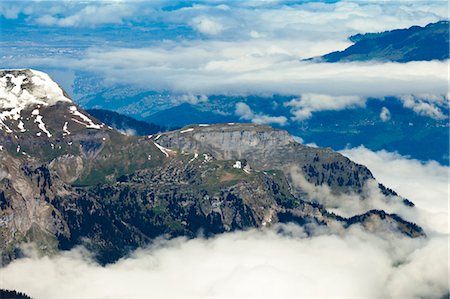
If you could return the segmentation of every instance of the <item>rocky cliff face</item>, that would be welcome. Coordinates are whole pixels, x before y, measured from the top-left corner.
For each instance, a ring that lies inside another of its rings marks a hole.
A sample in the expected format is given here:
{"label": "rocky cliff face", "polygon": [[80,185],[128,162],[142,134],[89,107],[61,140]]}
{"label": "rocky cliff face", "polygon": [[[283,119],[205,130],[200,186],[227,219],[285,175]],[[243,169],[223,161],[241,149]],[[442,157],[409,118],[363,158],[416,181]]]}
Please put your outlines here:
{"label": "rocky cliff face", "polygon": [[[334,195],[353,193],[364,200],[364,185],[375,180],[369,170],[328,149],[315,149],[298,144],[286,132],[263,126],[226,124],[209,126],[194,126],[167,133],[144,137],[125,136],[106,126],[76,106],[47,75],[31,70],[0,71],[0,225],[2,258],[4,262],[21,255],[17,246],[24,241],[35,241],[43,252],[49,253],[81,244],[96,252],[99,261],[105,263],[116,260],[134,248],[146,244],[160,235],[196,237],[199,233],[206,236],[241,229],[270,226],[277,223],[296,222],[306,227],[320,226],[339,227],[343,230],[352,225],[361,225],[372,232],[390,230],[414,237],[423,236],[421,228],[398,217],[378,210],[372,210],[345,218],[331,213],[320,199],[312,198],[302,184],[297,184],[298,176],[313,186],[327,186]],[[399,200],[395,193],[380,185],[380,192],[389,200]]]}
{"label": "rocky cliff face", "polygon": [[250,168],[259,171],[274,169],[283,171],[292,182],[292,178],[289,174],[294,168],[298,168],[309,182],[315,185],[328,185],[334,193],[356,192],[361,193],[366,182],[374,179],[371,173],[366,167],[356,164],[340,154],[329,149],[313,148],[302,145],[294,141],[292,137],[285,131],[279,130],[264,126],[258,126],[250,124],[226,124],[224,125],[192,126],[181,130],[158,135],[152,138],[165,147],[194,154],[201,152],[208,152],[218,159],[233,160],[240,160],[245,159]]}

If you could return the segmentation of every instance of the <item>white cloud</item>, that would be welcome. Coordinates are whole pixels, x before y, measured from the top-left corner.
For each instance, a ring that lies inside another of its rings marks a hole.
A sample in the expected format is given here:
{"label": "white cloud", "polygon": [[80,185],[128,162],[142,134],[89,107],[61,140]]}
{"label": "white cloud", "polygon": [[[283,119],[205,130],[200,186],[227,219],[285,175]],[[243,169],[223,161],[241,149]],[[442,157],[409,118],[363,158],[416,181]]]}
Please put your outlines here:
{"label": "white cloud", "polygon": [[311,117],[313,112],[319,111],[330,110],[341,110],[345,109],[350,108],[360,107],[365,105],[365,99],[357,96],[334,96],[322,94],[312,94],[306,93],[301,95],[299,99],[294,99],[284,104],[287,107],[292,107],[291,111],[293,115],[292,119],[297,121],[301,121],[307,119]]}
{"label": "white cloud", "polygon": [[418,210],[421,210],[421,214],[413,216],[421,218],[416,220],[420,225],[430,229],[448,233],[448,211],[449,205],[448,201],[449,195],[448,185],[449,171],[449,167],[443,166],[434,161],[424,162],[404,157],[396,153],[383,151],[374,152],[362,146],[356,148],[348,149],[341,151],[341,153],[356,162],[367,166],[372,172],[377,180],[386,186],[396,191],[399,195],[407,198],[414,202]]}
{"label": "white cloud", "polygon": [[28,58],[22,63],[37,68],[40,64],[49,67],[60,67],[64,65],[70,68],[79,69],[101,73],[112,82],[129,83],[144,86],[151,86],[156,90],[169,90],[177,92],[196,94],[287,94],[291,95],[306,94],[326,94],[332,96],[382,97],[409,94],[447,95],[447,69],[448,61],[414,62],[406,63],[315,63],[301,61],[301,55],[297,51],[310,51],[307,49],[301,50],[302,45],[308,45],[303,42],[296,44],[288,41],[272,44],[258,39],[247,42],[226,42],[200,41],[175,44],[170,41],[154,47],[135,49],[128,48],[106,49],[90,49],[82,59],[49,57],[43,58]]}
{"label": "white cloud", "polygon": [[[234,36],[234,39],[246,39],[248,31],[255,30],[270,38],[283,36],[298,39],[331,39],[343,41],[350,35],[363,32],[376,32],[400,28],[404,28],[414,25],[425,25],[429,23],[448,18],[448,9],[445,1],[384,1],[340,1],[336,3],[296,3],[296,1],[230,1],[225,4],[219,1],[199,1],[195,3],[185,2],[177,9],[173,9],[174,5],[181,4],[176,1],[65,1],[61,3],[41,1],[3,1],[0,9],[0,13],[6,16],[17,17],[17,10],[21,10],[30,15],[29,21],[34,22],[45,14],[60,20],[53,24],[60,26],[91,26],[98,23],[93,19],[89,11],[85,11],[85,7],[94,7],[100,16],[98,22],[116,24],[124,10],[109,11],[112,5],[119,7],[132,9],[135,13],[125,16],[134,22],[163,22],[177,26],[192,26],[192,20],[198,17],[200,26],[205,26],[205,33],[211,32],[215,35],[225,34],[227,37]],[[230,30],[226,34],[221,30],[216,30],[225,22]],[[163,9],[168,7],[172,9]]]}
{"label": "white cloud", "polygon": [[249,120],[253,123],[258,124],[277,124],[283,126],[287,123],[287,118],[283,116],[271,116],[259,113],[255,114],[250,107],[246,104],[242,102],[240,102],[236,104],[235,114],[241,118],[239,119],[245,120]]}
{"label": "white cloud", "polygon": [[200,16],[195,18],[192,20],[192,26],[198,31],[204,34],[212,35],[216,35],[220,33],[224,30],[224,26],[217,20],[204,16]]}
{"label": "white cloud", "polygon": [[36,23],[43,25],[50,26],[54,25],[64,27],[73,27],[94,26],[104,24],[121,24],[126,17],[131,17],[136,11],[134,6],[125,4],[118,2],[116,3],[110,2],[106,4],[104,3],[100,5],[87,5],[74,13],[63,17],[56,17],[50,14],[46,14],[36,19]]}
{"label": "white cloud", "polygon": [[123,129],[118,129],[119,132],[125,135],[130,136],[137,136],[137,134],[136,130],[129,128],[125,128]]}
{"label": "white cloud", "polygon": [[382,195],[378,187],[378,183],[374,180],[366,182],[361,194],[353,193],[335,194],[327,185],[317,186],[307,181],[300,169],[296,168],[292,168],[289,174],[294,186],[300,188],[301,191],[306,193],[311,201],[317,202],[324,206],[327,210],[344,217],[351,217],[355,215],[362,214],[374,209],[386,211],[388,213],[395,213],[401,210],[407,209],[403,204],[401,199],[397,197],[386,197]]}
{"label": "white cloud", "polygon": [[446,117],[442,111],[438,106],[444,106],[444,109],[448,109],[448,98],[443,95],[404,95],[400,96],[400,100],[402,101],[405,108],[411,109],[418,114],[430,117],[436,119],[445,119]]}
{"label": "white cloud", "polygon": [[0,16],[2,16],[6,18],[7,19],[17,19],[20,12],[21,12],[21,8],[16,6],[0,6]]}
{"label": "white cloud", "polygon": [[391,119],[391,114],[388,108],[384,107],[382,107],[382,109],[380,113],[380,119],[384,122],[385,122]]}
{"label": "white cloud", "polygon": [[201,103],[204,103],[208,101],[208,97],[205,95],[200,95],[196,96],[196,95],[189,94],[187,95],[183,95],[179,97],[177,101],[182,102],[188,103],[193,105]]}
{"label": "white cloud", "polygon": [[23,291],[36,298],[108,298],[203,297],[252,298],[344,297],[418,298],[423,297],[437,298],[448,291],[447,276],[448,265],[443,262],[447,256],[447,238],[438,236],[428,241],[395,236],[384,238],[368,234],[355,226],[342,235],[320,234],[308,239],[300,228],[294,225],[280,226],[287,234],[278,234],[273,230],[239,232],[226,234],[207,240],[202,239],[186,240],[181,238],[166,242],[162,241],[147,249],[141,249],[112,265],[102,267],[93,262],[86,253],[78,249],[49,258],[33,256],[19,260],[0,270],[2,278],[2,287]]}

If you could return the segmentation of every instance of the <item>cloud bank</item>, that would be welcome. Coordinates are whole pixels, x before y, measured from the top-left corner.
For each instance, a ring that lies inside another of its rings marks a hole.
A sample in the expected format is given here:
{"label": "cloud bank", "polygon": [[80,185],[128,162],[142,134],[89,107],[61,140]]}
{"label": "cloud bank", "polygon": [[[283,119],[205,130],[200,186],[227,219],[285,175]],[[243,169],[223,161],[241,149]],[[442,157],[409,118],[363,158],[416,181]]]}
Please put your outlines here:
{"label": "cloud bank", "polygon": [[321,63],[303,62],[297,54],[293,53],[289,43],[270,46],[264,42],[258,43],[199,42],[184,44],[173,44],[169,42],[161,46],[137,49],[130,48],[110,49],[92,49],[87,52],[85,57],[80,59],[66,58],[28,58],[24,64],[31,66],[44,65],[57,68],[63,63],[68,67],[102,74],[111,83],[125,83],[145,86],[151,90],[169,90],[176,92],[195,94],[233,94],[237,95],[256,94],[286,94],[290,95],[311,94],[323,94],[333,96],[377,97],[427,94],[442,97],[447,95],[447,61],[396,63]]}
{"label": "cloud bank", "polygon": [[[407,298],[439,298],[449,292],[448,279],[448,230],[439,232],[438,227],[428,227],[427,238],[411,239],[394,234],[372,235],[355,226],[342,233],[318,229],[314,237],[308,237],[300,227],[291,224],[274,227],[266,230],[254,230],[225,234],[206,240],[201,238],[190,240],[179,238],[171,241],[159,240],[152,247],[140,249],[114,264],[102,267],[95,263],[81,247],[53,257],[37,257],[31,249],[29,258],[17,260],[0,270],[2,287],[24,291],[36,298],[61,298],[190,297],[203,298],[207,297],[254,298],[332,297]],[[375,176],[388,186],[398,186],[401,193],[406,192],[422,211],[446,212],[447,186],[443,184],[447,176],[448,168],[432,163],[425,164],[388,152],[372,152],[362,147],[343,152],[357,161],[364,161],[372,166]],[[422,189],[428,190],[424,199],[421,193]],[[434,218],[434,214],[422,213],[426,217]],[[406,181],[410,181],[410,185],[403,186]]]}
{"label": "cloud bank", "polygon": [[[374,152],[362,146],[354,148],[342,150],[341,153],[356,162],[367,166],[372,172],[377,181],[396,191],[399,195],[407,198],[413,201],[419,211],[417,215],[406,214],[407,219],[413,217],[418,224],[429,230],[444,233],[449,233],[449,221],[448,217],[449,205],[448,199],[449,195],[448,185],[450,168],[433,161],[424,162],[407,158],[396,153],[388,152],[384,150]],[[403,211],[396,211],[400,213]]]}
{"label": "cloud bank", "polygon": [[138,250],[129,257],[103,268],[91,260],[88,254],[81,249],[75,249],[51,258],[41,258],[34,256],[19,260],[1,270],[3,286],[22,290],[38,298],[62,298],[191,297],[271,298],[304,297],[347,297],[418,298],[423,295],[436,298],[448,291],[446,276],[446,266],[442,261],[446,258],[447,238],[437,237],[428,242],[421,240],[410,240],[397,236],[387,239],[370,235],[355,227],[342,236],[324,234],[308,239],[298,226],[289,225],[280,227],[286,234],[277,233],[273,230],[240,232],[223,235],[209,240],[205,239],[161,241],[154,247]]}

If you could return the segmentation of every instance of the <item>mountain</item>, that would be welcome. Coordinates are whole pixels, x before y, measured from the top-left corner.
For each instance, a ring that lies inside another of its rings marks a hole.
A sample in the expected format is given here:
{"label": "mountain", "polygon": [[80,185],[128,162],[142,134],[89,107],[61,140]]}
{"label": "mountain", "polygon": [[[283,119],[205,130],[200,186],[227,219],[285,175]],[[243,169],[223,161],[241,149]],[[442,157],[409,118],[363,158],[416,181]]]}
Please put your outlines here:
{"label": "mountain", "polygon": [[0,298],[5,299],[30,299],[32,298],[22,292],[18,292],[13,290],[8,290],[0,289]]}
{"label": "mountain", "polygon": [[327,62],[366,61],[373,60],[402,62],[419,61],[442,60],[449,59],[449,21],[442,21],[435,23],[431,23],[423,27],[415,26],[405,29],[400,29],[378,33],[359,34],[349,37],[354,44],[343,51],[332,52],[321,57],[320,59]]}
{"label": "mountain", "polygon": [[[449,162],[449,145],[447,141],[449,137],[449,110],[448,101],[435,101],[432,96],[422,99],[424,106],[433,106],[433,110],[438,112],[438,117],[415,110],[420,107],[408,107],[407,103],[400,97],[368,98],[363,106],[350,107],[340,110],[332,110],[318,111],[312,113],[311,117],[303,120],[293,120],[292,108],[287,104],[294,99],[298,99],[299,95],[275,95],[271,96],[253,95],[240,96],[222,95],[209,95],[207,101],[192,103],[185,103],[173,102],[169,105],[169,97],[164,99],[164,103],[157,107],[149,102],[155,100],[158,104],[161,99],[155,95],[150,101],[145,92],[132,98],[136,100],[135,104],[128,103],[128,94],[126,100],[120,98],[118,88],[113,88],[114,97],[105,99],[105,108],[98,102],[84,102],[83,107],[90,107],[97,106],[123,113],[136,119],[169,128],[180,128],[190,124],[236,123],[253,121],[249,118],[243,119],[236,114],[236,104],[243,103],[250,107],[255,117],[261,115],[286,117],[287,121],[284,125],[272,124],[273,126],[286,130],[291,134],[302,138],[305,143],[314,143],[322,147],[330,147],[336,150],[340,150],[349,146],[354,147],[362,145],[374,151],[383,149],[398,152],[403,155],[424,161],[433,160],[447,166]],[[380,116],[384,110],[390,117],[382,119]],[[103,98],[107,97],[107,92],[100,92]]]}
{"label": "mountain", "polygon": [[308,189],[325,188],[329,196],[351,195],[365,201],[369,195],[368,186],[386,201],[396,201],[414,209],[413,204],[377,182],[368,169],[329,149],[312,148],[297,143],[286,131],[250,124],[195,125],[178,130],[145,137],[126,136],[102,123],[75,105],[58,85],[46,74],[32,70],[0,70],[0,246],[3,264],[21,256],[20,243],[33,240],[44,254],[50,254],[82,244],[95,253],[98,261],[103,264],[115,261],[137,247],[151,243],[154,238],[184,236],[194,238],[200,233],[204,236],[250,228],[262,228],[280,223],[296,222],[312,235],[316,226],[345,229],[356,224],[373,233],[401,233],[413,238],[424,236],[423,229],[395,214],[389,214],[374,207],[346,217],[340,216],[329,211],[340,207],[340,202],[331,204]]}
{"label": "mountain", "polygon": [[[449,108],[447,103],[432,102],[435,109],[442,112],[443,117],[436,118],[429,115],[420,114],[405,106],[401,99],[394,97],[388,97],[383,99],[369,98],[363,107],[352,107],[341,110],[315,111],[310,118],[296,121],[290,121],[282,126],[274,123],[274,126],[286,130],[291,134],[302,138],[305,144],[313,143],[321,147],[330,147],[336,150],[363,145],[371,150],[376,151],[384,149],[424,161],[433,160],[447,166],[449,162],[449,125],[448,121],[449,113]],[[246,103],[256,115],[262,115],[285,116],[288,120],[292,115],[291,107],[284,105],[296,97],[276,95],[272,97],[250,96],[243,97],[221,96],[210,96],[207,103],[199,103],[195,105],[185,103],[169,109],[157,112],[143,119],[164,126],[170,126],[183,127],[190,124],[206,124],[235,122],[239,123],[247,121],[239,118],[235,113],[236,103]],[[389,116],[384,119],[380,117],[383,111]],[[220,110],[222,114],[215,112]]]}
{"label": "mountain", "polygon": [[115,129],[127,135],[134,135],[141,136],[150,135],[164,131],[168,131],[166,127],[160,126],[155,124],[137,120],[133,118],[120,114],[116,112],[102,109],[87,109],[86,112],[102,122]]}
{"label": "mountain", "polygon": [[[183,127],[189,124],[199,123],[210,124],[217,123],[221,123],[230,121],[230,116],[217,113],[210,111],[204,111],[200,110],[194,105],[187,103],[183,103],[183,104],[157,112],[149,116],[144,118],[145,121],[153,123],[162,124],[172,127]],[[231,117],[232,120],[236,120],[236,117]]]}

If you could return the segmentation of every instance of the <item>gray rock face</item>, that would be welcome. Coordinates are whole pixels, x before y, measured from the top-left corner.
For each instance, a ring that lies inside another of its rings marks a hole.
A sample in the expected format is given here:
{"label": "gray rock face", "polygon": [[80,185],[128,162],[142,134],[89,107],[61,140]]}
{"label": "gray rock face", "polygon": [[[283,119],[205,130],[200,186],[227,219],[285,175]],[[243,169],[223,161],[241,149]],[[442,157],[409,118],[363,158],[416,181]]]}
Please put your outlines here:
{"label": "gray rock face", "polygon": [[352,161],[338,153],[334,152],[330,149],[322,149],[305,146],[298,143],[285,131],[275,129],[265,126],[259,126],[251,124],[222,124],[224,125],[200,126],[193,126],[176,131],[164,133],[154,137],[155,141],[165,147],[193,154],[204,152],[212,154],[216,159],[235,160],[245,159],[253,169],[262,171],[274,169],[281,170],[288,176],[293,167],[300,169],[308,181],[315,185],[328,185],[334,193],[356,192],[360,193],[368,180],[373,180],[373,176],[367,168]]}
{"label": "gray rock face", "polygon": [[295,143],[292,137],[285,131],[276,130],[270,127],[264,126],[257,126],[249,124],[225,124],[223,125],[195,126],[172,132],[161,134],[157,141],[160,144],[166,147],[171,148],[190,153],[201,152],[208,152],[212,154],[218,159],[224,160],[241,159],[247,157],[268,155],[275,150],[288,145]]}

